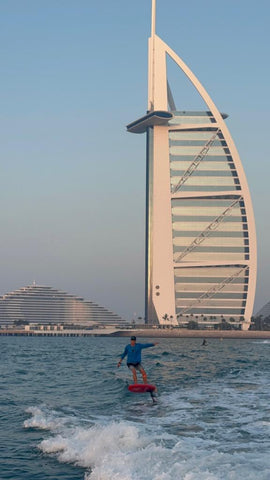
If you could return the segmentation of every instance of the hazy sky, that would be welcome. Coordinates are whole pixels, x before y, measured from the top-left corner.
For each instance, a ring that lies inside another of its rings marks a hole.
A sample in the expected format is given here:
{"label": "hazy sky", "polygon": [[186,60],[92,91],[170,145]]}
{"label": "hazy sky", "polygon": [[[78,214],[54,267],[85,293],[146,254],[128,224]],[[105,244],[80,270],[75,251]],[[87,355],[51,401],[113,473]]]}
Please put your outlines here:
{"label": "hazy sky", "polygon": [[[147,106],[147,39],[150,33],[151,0],[1,0],[0,5],[0,115],[1,177],[0,295],[34,282],[76,294],[105,306],[128,319],[135,313],[144,316],[144,227],[145,205],[145,135],[126,134],[126,125],[145,113]],[[258,278],[255,312],[270,299],[270,224],[269,206],[270,202],[269,125],[270,110],[269,87],[270,1],[228,0],[221,2],[214,0],[157,0],[157,32],[184,60],[198,77],[220,110],[229,114],[228,125],[240,154],[253,199],[258,237]],[[172,84],[178,109],[196,108],[196,100],[179,73],[179,83],[175,70],[170,66]]]}

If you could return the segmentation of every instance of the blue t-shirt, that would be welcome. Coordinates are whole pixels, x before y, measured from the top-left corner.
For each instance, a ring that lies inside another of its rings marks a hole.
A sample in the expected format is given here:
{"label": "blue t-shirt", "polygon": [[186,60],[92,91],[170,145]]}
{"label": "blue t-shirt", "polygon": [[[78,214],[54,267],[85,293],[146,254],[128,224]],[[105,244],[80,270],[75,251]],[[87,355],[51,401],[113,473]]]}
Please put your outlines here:
{"label": "blue t-shirt", "polygon": [[137,343],[133,346],[129,343],[125,348],[124,352],[121,356],[122,360],[124,359],[127,354],[127,363],[132,363],[136,364],[141,362],[141,349],[152,347],[156,344],[152,343],[148,343],[144,344]]}

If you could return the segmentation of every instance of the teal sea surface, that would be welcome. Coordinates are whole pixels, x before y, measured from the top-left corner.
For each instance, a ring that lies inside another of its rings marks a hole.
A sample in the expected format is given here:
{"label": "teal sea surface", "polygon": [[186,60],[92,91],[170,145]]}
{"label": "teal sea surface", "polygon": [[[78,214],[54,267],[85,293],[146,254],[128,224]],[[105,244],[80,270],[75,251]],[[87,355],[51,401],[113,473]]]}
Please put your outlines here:
{"label": "teal sea surface", "polygon": [[[149,382],[158,386],[158,402],[154,404],[149,394],[135,394],[128,391],[131,375],[125,364],[117,368],[118,360],[129,338],[82,337],[0,337],[1,358],[0,395],[1,410],[0,447],[0,480],[270,480],[270,387],[269,383],[270,357],[270,340],[208,340],[207,346],[202,346],[202,339],[159,339],[159,345],[143,351],[143,364],[148,374]],[[141,343],[153,340],[148,338],[139,338]]]}

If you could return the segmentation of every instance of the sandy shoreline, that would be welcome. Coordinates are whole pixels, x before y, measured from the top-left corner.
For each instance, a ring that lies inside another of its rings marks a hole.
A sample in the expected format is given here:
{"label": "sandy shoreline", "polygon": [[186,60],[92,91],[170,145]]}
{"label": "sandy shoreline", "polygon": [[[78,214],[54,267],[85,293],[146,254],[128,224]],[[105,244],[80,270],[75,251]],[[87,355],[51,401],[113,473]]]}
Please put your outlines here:
{"label": "sandy shoreline", "polygon": [[169,330],[171,329],[136,329],[136,328],[131,331],[119,331],[114,333],[113,336],[126,337],[130,337],[131,335],[135,335],[139,338],[140,337],[165,338],[214,338],[247,339],[270,339],[270,331],[236,331],[228,330],[230,331],[210,330],[199,330],[177,329]]}
{"label": "sandy shoreline", "polygon": [[0,329],[0,336],[30,336],[34,337],[41,336],[49,336],[66,337],[71,336],[118,337],[129,337],[134,334],[138,338],[146,337],[149,338],[199,338],[246,339],[270,339],[270,331],[240,331],[230,330],[226,331],[214,330],[200,330],[178,329],[172,329],[138,328],[123,330],[112,328],[106,329],[85,330],[81,329],[76,330],[48,331],[27,331],[19,329]]}

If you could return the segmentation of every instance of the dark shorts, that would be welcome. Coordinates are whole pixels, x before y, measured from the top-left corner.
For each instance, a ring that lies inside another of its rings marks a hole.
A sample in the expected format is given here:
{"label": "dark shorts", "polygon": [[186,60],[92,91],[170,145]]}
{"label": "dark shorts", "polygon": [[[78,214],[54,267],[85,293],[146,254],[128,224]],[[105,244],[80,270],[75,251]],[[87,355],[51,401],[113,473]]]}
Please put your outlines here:
{"label": "dark shorts", "polygon": [[128,368],[131,370],[134,368],[138,371],[141,371],[142,367],[143,368],[140,362],[136,363],[127,363]]}

